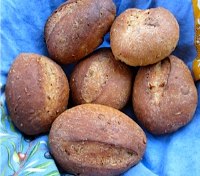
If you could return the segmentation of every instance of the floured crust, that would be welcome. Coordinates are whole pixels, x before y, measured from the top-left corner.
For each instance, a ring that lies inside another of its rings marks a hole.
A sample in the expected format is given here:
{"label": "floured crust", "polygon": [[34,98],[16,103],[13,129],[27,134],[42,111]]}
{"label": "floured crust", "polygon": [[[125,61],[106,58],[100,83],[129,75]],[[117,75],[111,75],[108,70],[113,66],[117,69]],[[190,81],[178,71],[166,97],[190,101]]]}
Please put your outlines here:
{"label": "floured crust", "polygon": [[140,127],[126,115],[119,111],[113,108],[101,105],[91,104],[83,104],[70,109],[61,114],[54,122],[51,129],[49,137],[49,142],[51,151],[57,162],[66,170],[76,174],[85,175],[118,175],[137,163],[143,156],[146,144],[146,138],[144,133]]}
{"label": "floured crust", "polygon": [[50,17],[47,22],[45,26],[45,38],[48,50],[51,57],[57,61],[64,64],[72,63],[81,59],[85,56],[91,53],[97,47],[102,43],[104,35],[107,33],[115,17],[116,11],[115,5],[112,0],[103,0],[105,1],[97,0],[70,0],[60,6]]}
{"label": "floured crust", "polygon": [[6,98],[11,118],[14,123],[20,130],[26,134],[30,135],[34,135],[46,132],[50,129],[51,125],[54,120],[59,114],[65,110],[68,103],[69,92],[69,88],[68,81],[65,75],[60,66],[59,66],[51,60],[46,57],[35,54],[29,53],[21,53],[16,59],[11,68],[9,72],[7,81],[6,86]]}
{"label": "floured crust", "polygon": [[155,134],[160,134],[169,133],[175,131],[189,122],[192,118],[196,108],[197,104],[197,91],[193,79],[189,70],[183,61],[174,56],[168,56],[170,57],[156,64],[150,66],[142,67],[139,70],[135,80],[133,92],[133,103],[134,111],[137,117],[142,124],[151,132]]}
{"label": "floured crust", "polygon": [[75,104],[92,103],[101,104],[113,107],[117,109],[120,109],[124,107],[130,97],[132,84],[132,73],[129,67],[119,61],[116,61],[110,49],[103,48],[103,49],[98,50],[77,65],[72,73],[70,80],[70,84],[72,95],[73,100]]}
{"label": "floured crust", "polygon": [[159,7],[146,10],[133,9],[129,9],[124,12],[119,16],[115,20],[111,28],[111,46],[113,53],[117,59],[122,61],[131,66],[143,66],[156,63],[161,60],[170,55],[175,48],[177,44],[179,37],[179,26],[174,16],[167,10],[163,8]]}

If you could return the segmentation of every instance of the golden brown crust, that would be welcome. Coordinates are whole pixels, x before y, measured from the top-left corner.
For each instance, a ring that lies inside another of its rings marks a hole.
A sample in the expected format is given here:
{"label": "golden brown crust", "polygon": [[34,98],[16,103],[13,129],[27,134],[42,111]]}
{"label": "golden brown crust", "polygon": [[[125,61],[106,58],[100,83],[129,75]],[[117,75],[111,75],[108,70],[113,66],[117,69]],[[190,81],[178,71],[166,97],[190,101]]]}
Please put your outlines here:
{"label": "golden brown crust", "polygon": [[6,86],[6,98],[11,118],[14,123],[20,130],[26,134],[31,135],[35,135],[46,132],[50,129],[52,123],[57,116],[64,111],[66,107],[68,102],[69,92],[69,88],[68,81],[64,73],[60,67],[55,63],[51,60],[44,56],[39,55],[30,53],[23,53],[18,56],[12,66],[9,72],[7,81]]}
{"label": "golden brown crust", "polygon": [[167,10],[163,8],[159,7],[146,10],[133,9],[129,9],[116,18],[111,28],[111,47],[114,55],[118,59],[124,62],[129,65],[134,66],[143,66],[156,63],[171,54],[171,53],[175,48],[177,44],[179,37],[179,26],[174,16]]}
{"label": "golden brown crust", "polygon": [[103,0],[105,1],[97,0],[69,0],[58,8],[50,17],[47,22],[45,28],[45,37],[48,50],[52,58],[61,63],[68,64],[77,61],[81,59],[85,56],[89,54],[102,43],[104,35],[107,33],[115,17],[116,11],[115,5],[112,0]]}
{"label": "golden brown crust", "polygon": [[126,115],[119,111],[113,108],[102,105],[92,104],[83,104],[70,109],[61,114],[54,122],[50,131],[49,142],[51,151],[56,160],[60,165],[64,169],[73,173],[83,175],[101,176],[106,175],[118,175],[137,163],[138,163],[143,156],[146,144],[146,138],[144,133],[140,127]]}
{"label": "golden brown crust", "polygon": [[128,66],[125,65],[125,64],[115,60],[111,50],[107,48],[103,48],[98,50],[77,65],[72,73],[70,80],[70,86],[73,100],[75,104],[92,103],[101,104],[113,107],[117,109],[123,108],[126,104],[129,98],[131,93],[132,81],[132,73]]}
{"label": "golden brown crust", "polygon": [[142,124],[151,132],[155,134],[160,134],[169,133],[175,131],[181,127],[187,124],[192,118],[196,108],[197,104],[197,91],[193,79],[189,70],[183,61],[174,56],[168,56],[170,57],[156,64],[149,66],[141,67],[136,76],[133,92],[133,103],[134,111],[137,117]]}

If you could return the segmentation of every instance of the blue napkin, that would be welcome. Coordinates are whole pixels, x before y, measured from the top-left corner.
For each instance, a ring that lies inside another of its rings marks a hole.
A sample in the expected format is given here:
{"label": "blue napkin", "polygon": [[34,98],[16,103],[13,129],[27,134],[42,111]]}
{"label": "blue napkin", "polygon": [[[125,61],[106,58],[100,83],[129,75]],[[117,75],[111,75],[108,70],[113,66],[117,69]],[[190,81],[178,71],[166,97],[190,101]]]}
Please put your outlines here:
{"label": "blue napkin", "polygon": [[[8,71],[16,56],[22,52],[32,52],[48,56],[47,50],[44,41],[44,36],[43,32],[45,23],[50,14],[65,0],[16,0],[1,0],[0,22],[1,26],[0,35],[1,43],[0,41],[1,75],[1,80],[0,84],[1,88],[0,105],[1,105],[0,130],[0,176],[18,175],[23,176],[30,175],[37,176],[45,176],[68,175],[58,168],[51,156],[48,147],[48,135],[39,136],[35,138],[24,136],[15,128],[10,120],[5,103],[5,85]],[[145,131],[148,139],[145,155],[140,163],[123,174],[125,176],[186,176],[200,176],[200,106],[199,103],[196,112],[192,121],[186,126],[174,133],[160,136],[155,136]],[[117,16],[128,8],[139,8],[143,9],[160,6],[170,10],[176,17],[180,26],[180,39],[177,47],[173,54],[180,58],[191,68],[192,61],[196,56],[196,52],[194,44],[194,18],[191,0],[175,0],[171,1],[167,0],[113,0],[117,6]],[[124,111],[135,120],[135,118],[130,104]],[[107,34],[101,47],[105,46],[109,46],[109,34]],[[65,66],[66,73],[68,76],[72,66]],[[198,95],[200,91],[200,86],[197,82]]]}

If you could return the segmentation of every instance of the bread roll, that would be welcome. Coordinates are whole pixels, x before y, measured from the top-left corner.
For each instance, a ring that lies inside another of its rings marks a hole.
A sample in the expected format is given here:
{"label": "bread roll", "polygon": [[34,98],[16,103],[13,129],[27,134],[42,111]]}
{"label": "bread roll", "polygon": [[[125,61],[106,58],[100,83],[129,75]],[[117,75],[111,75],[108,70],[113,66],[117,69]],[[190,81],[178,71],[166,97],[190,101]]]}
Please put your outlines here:
{"label": "bread roll", "polygon": [[163,8],[159,7],[146,10],[134,9],[129,9],[124,12],[116,18],[111,28],[111,35],[110,37],[112,50],[115,57],[120,60],[131,66],[144,66],[155,63],[161,60],[170,55],[175,48],[177,44],[179,37],[179,26],[174,16],[167,10]]}
{"label": "bread roll", "polygon": [[102,105],[90,104],[83,104],[67,110],[58,117],[54,122],[50,131],[49,140],[50,150],[58,164],[65,170],[76,175],[99,176],[107,176],[118,175],[123,172],[124,172],[140,161],[144,153],[146,145],[146,137],[143,131],[136,123],[123,113],[113,108]]}
{"label": "bread roll", "polygon": [[134,111],[138,119],[151,133],[156,134],[163,134],[172,132],[177,130],[181,127],[187,124],[192,118],[194,114],[197,104],[197,91],[193,79],[189,70],[183,61],[174,56],[170,56],[162,61],[156,64],[144,67],[141,67],[136,76],[133,91],[133,105]]}
{"label": "bread roll", "polygon": [[52,123],[57,116],[65,110],[68,103],[69,91],[69,87],[67,78],[64,73],[60,66],[47,57],[35,54],[29,53],[21,53],[16,59],[10,69],[7,80],[6,87],[6,98],[8,107],[10,114],[12,120],[19,130],[28,135],[37,135],[46,132],[50,129]]}
{"label": "bread roll", "polygon": [[55,10],[48,20],[45,27],[45,39],[50,56],[56,61],[63,64],[67,64],[72,63],[81,59],[96,49],[103,41],[104,35],[108,32],[115,17],[116,11],[115,5],[112,0],[68,0]]}
{"label": "bread roll", "polygon": [[132,85],[132,73],[130,69],[125,64],[115,60],[113,55],[110,49],[103,48],[98,50],[82,61],[77,65],[72,73],[70,80],[70,86],[73,100],[75,104],[92,103],[101,104],[113,107],[117,109],[120,109],[124,107],[129,99],[131,93]]}

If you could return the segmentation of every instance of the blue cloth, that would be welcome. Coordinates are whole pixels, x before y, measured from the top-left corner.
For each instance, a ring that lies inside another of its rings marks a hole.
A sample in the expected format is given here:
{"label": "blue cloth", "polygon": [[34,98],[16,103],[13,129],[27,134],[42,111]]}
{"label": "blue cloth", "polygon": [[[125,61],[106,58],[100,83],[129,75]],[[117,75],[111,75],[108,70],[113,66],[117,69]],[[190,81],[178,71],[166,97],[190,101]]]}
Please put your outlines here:
{"label": "blue cloth", "polygon": [[[64,172],[60,171],[51,157],[48,150],[48,136],[44,135],[36,138],[30,138],[22,135],[13,125],[9,118],[5,103],[5,84],[8,71],[16,56],[22,52],[32,52],[48,56],[47,50],[44,41],[44,36],[43,32],[45,23],[50,14],[65,0],[2,0],[0,16],[1,28],[0,34],[1,36],[0,54],[1,64],[1,105],[0,138],[0,174],[6,176],[16,174],[14,175],[55,176]],[[140,163],[122,175],[127,176],[189,176],[196,176],[200,175],[200,112],[200,107],[199,103],[193,119],[189,124],[176,132],[171,134],[160,136],[155,136],[145,131],[148,139],[146,151],[142,161]],[[171,1],[165,0],[114,0],[117,7],[117,16],[126,9],[135,7],[143,9],[160,6],[167,8],[174,14],[177,19],[180,26],[180,40],[174,54],[183,60],[191,68],[192,61],[196,56],[196,52],[194,44],[194,18],[191,0],[175,0]],[[130,106],[124,110],[130,117],[135,118]],[[102,46],[109,46],[109,35],[106,35]],[[72,66],[65,66],[64,68],[68,76]],[[200,91],[200,86],[197,82],[198,96]]]}

